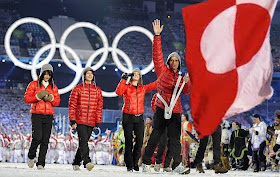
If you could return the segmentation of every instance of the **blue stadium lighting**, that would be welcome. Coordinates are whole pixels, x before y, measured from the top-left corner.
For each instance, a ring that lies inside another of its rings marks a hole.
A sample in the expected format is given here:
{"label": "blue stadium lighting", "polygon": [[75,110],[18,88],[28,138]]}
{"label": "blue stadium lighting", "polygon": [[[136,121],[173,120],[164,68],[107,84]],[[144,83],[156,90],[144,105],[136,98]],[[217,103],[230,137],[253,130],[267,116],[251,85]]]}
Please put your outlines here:
{"label": "blue stadium lighting", "polygon": [[105,70],[106,70],[106,66],[103,66],[102,69]]}
{"label": "blue stadium lighting", "polygon": [[115,68],[116,73],[118,70],[118,68]]}

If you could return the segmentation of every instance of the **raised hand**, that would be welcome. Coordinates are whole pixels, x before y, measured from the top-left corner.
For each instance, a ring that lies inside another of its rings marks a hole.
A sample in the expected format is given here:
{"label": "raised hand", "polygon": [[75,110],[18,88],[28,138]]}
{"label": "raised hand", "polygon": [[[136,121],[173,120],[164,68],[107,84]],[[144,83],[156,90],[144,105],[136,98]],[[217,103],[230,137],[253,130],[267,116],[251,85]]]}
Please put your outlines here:
{"label": "raised hand", "polygon": [[183,78],[183,80],[186,82],[184,83],[188,83],[190,79],[188,74],[186,72]]}
{"label": "raised hand", "polygon": [[157,20],[153,20],[155,21],[151,24],[153,24],[153,28],[155,35],[160,35],[160,33],[161,33],[163,29],[163,25],[160,25],[160,20],[156,19]]}

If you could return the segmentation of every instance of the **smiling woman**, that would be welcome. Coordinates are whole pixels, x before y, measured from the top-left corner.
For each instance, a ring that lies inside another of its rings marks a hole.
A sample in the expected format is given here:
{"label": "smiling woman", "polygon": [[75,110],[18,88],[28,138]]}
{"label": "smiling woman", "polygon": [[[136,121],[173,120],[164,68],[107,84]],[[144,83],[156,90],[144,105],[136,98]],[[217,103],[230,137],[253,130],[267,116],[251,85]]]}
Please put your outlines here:
{"label": "smiling woman", "polygon": [[50,135],[51,133],[52,123],[54,116],[54,111],[53,107],[59,105],[60,101],[60,96],[58,92],[58,89],[54,82],[53,77],[53,68],[50,64],[46,64],[42,66],[40,74],[39,79],[31,82],[28,86],[25,93],[24,100],[27,104],[31,104],[31,108],[32,130],[32,139],[31,146],[28,153],[28,166],[33,169],[34,165],[34,159],[36,156],[37,147],[40,145],[40,150],[38,160],[36,164],[38,170],[44,170],[46,154],[47,152]]}

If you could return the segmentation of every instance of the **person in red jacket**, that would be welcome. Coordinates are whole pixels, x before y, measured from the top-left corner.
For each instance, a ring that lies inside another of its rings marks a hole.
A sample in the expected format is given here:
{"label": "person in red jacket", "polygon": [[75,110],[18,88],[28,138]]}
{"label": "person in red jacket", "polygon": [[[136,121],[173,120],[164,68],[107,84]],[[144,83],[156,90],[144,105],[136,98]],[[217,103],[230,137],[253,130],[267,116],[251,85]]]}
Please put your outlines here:
{"label": "person in red jacket", "polygon": [[80,166],[82,161],[85,168],[90,171],[94,168],[94,164],[92,164],[89,155],[89,151],[88,142],[92,133],[93,129],[97,129],[102,120],[103,99],[101,90],[95,83],[95,77],[94,72],[89,66],[83,70],[83,74],[82,76],[83,82],[75,87],[72,91],[70,95],[69,102],[69,115],[70,123],[73,129],[77,129],[79,140],[79,147],[77,150],[73,164],[73,170],[80,170]]}
{"label": "person in red jacket", "polygon": [[164,28],[160,24],[160,20],[155,20],[153,23],[153,27],[155,35],[153,43],[153,47],[152,56],[156,72],[158,79],[157,89],[158,93],[158,98],[156,101],[156,109],[154,115],[153,127],[153,131],[147,145],[143,158],[143,165],[142,163],[143,172],[150,172],[151,158],[156,147],[161,137],[164,132],[166,127],[168,131],[168,151],[170,151],[170,155],[174,161],[171,169],[180,174],[184,174],[189,173],[189,169],[184,168],[181,163],[182,159],[180,155],[181,149],[180,139],[181,131],[181,125],[180,114],[182,110],[182,106],[180,101],[180,97],[178,97],[177,101],[172,101],[174,104],[173,110],[171,110],[171,103],[170,105],[171,99],[174,100],[173,95],[176,85],[177,85],[179,90],[181,88],[183,81],[187,84],[182,88],[182,92],[187,95],[190,91],[190,85],[189,78],[186,74],[181,81],[177,83],[178,78],[180,77],[181,59],[179,55],[175,52],[170,54],[167,59],[167,64],[164,63],[161,42],[161,38],[160,34]]}
{"label": "person in red jacket", "polygon": [[[141,155],[141,148],[143,143],[144,129],[143,112],[144,114],[144,103],[145,93],[146,93],[155,89],[157,84],[157,81],[151,83],[143,86],[141,72],[138,68],[133,70],[133,75],[131,81],[127,83],[126,79],[128,78],[128,74],[123,74],[122,79],[119,83],[115,91],[117,95],[122,96],[124,100],[124,104],[122,110],[123,114],[122,119],[122,123],[124,131],[125,141],[125,153],[124,157],[127,169],[127,171],[139,171],[138,162]],[[135,144],[133,147],[133,131],[135,136]]]}
{"label": "person in red jacket", "polygon": [[30,114],[31,112],[32,128],[32,140],[30,148],[28,154],[28,166],[33,169],[34,165],[34,159],[36,156],[37,147],[40,146],[38,161],[36,164],[38,170],[43,170],[45,165],[45,160],[50,136],[52,127],[52,122],[54,118],[54,111],[53,107],[60,105],[60,96],[58,92],[58,89],[54,82],[53,77],[53,68],[50,64],[46,64],[42,66],[38,80],[30,82],[26,90],[24,98],[25,103],[31,104],[31,109]]}

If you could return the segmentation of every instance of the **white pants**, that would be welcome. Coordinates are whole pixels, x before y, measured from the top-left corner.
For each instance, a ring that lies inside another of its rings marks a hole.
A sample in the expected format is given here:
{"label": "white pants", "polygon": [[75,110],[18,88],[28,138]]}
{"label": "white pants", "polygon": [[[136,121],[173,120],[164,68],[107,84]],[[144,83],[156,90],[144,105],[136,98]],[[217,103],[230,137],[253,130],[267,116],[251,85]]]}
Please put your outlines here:
{"label": "white pants", "polygon": [[21,150],[20,149],[18,150],[14,150],[13,153],[13,162],[16,163],[21,163],[22,161]]}

